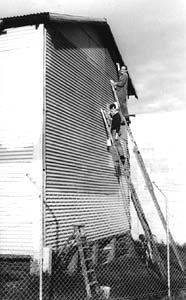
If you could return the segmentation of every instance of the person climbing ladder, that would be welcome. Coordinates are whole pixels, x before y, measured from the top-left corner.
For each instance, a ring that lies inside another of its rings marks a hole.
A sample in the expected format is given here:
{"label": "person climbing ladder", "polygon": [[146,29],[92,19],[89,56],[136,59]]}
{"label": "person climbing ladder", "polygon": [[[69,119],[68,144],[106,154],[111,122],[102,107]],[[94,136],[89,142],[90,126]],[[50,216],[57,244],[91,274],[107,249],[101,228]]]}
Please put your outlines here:
{"label": "person climbing ladder", "polygon": [[127,66],[122,66],[119,72],[119,80],[115,82],[112,80],[111,82],[115,88],[119,103],[120,107],[121,113],[126,120],[128,125],[131,123],[131,122],[129,118],[129,114],[127,106],[128,92],[128,77]]}
{"label": "person climbing ladder", "polygon": [[117,150],[121,160],[122,164],[126,163],[125,162],[125,159],[123,149],[121,145],[120,139],[120,135],[121,117],[118,111],[117,111],[115,103],[114,103],[110,105],[110,115],[112,120],[111,123],[111,132],[114,143],[115,146]]}
{"label": "person climbing ladder", "polygon": [[[124,166],[125,162],[125,158],[124,153],[120,140],[120,134],[121,136],[120,130],[121,122],[121,118],[120,114],[116,108],[116,104],[114,103],[113,102],[110,106],[110,111],[111,125],[111,129],[110,129],[114,145],[113,145],[112,149],[112,153],[115,164],[116,176],[118,177],[118,181],[119,181],[119,177],[121,174],[119,158]],[[116,152],[117,150],[117,154]]]}

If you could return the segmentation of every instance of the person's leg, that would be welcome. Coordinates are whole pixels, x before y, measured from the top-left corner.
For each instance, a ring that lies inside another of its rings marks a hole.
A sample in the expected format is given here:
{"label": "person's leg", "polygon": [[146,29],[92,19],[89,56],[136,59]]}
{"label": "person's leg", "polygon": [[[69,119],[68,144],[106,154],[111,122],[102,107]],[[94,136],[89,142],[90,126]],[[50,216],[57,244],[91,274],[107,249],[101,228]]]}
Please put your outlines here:
{"label": "person's leg", "polygon": [[121,101],[120,102],[120,108],[123,115],[124,116],[128,115],[129,114],[128,111],[126,99],[125,99]]}
{"label": "person's leg", "polygon": [[111,151],[109,152],[111,152],[114,164],[115,172],[116,178],[117,176],[118,183],[120,182],[121,170],[119,160],[118,153],[116,152],[118,152],[116,148],[112,145],[111,147]]}
{"label": "person's leg", "polygon": [[119,140],[115,140],[115,146],[117,150],[122,163],[123,164],[125,164],[125,158],[123,149]]}
{"label": "person's leg", "polygon": [[[127,104],[126,99],[122,101],[120,101],[120,109],[123,116],[123,118],[124,116],[127,122],[127,124],[128,126],[131,122],[128,115],[129,115]],[[122,125],[124,125],[123,123]]]}

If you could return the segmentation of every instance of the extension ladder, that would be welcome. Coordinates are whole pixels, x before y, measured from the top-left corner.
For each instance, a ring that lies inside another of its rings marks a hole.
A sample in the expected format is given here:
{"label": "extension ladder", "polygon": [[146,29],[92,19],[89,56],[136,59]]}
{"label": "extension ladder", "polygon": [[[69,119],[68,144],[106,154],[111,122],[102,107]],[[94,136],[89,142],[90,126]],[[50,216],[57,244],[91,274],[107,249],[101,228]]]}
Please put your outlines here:
{"label": "extension ladder", "polygon": [[137,194],[129,174],[125,169],[125,168],[120,159],[119,153],[117,152],[117,148],[115,147],[112,135],[110,131],[109,125],[107,119],[106,112],[102,109],[101,108],[101,112],[106,130],[111,142],[118,156],[119,164],[120,162],[120,167],[123,169],[126,182],[131,193],[131,198],[135,209],[137,213],[138,217],[140,221],[146,237],[151,247],[151,251],[153,255],[153,257],[158,266],[161,275],[163,280],[166,278],[166,272],[165,267],[160,255],[153,237],[153,235],[150,228],[144,213]]}
{"label": "extension ladder", "polygon": [[[154,203],[156,209],[158,213],[163,226],[166,232],[167,228],[167,223],[162,212],[160,207],[156,196],[154,190],[153,185],[150,178],[148,173],[143,159],[141,154],[139,150],[136,142],[133,136],[132,132],[125,119],[123,117],[127,131],[134,146],[133,149],[136,159],[142,172],[142,174],[145,180],[146,185]],[[184,270],[184,264],[181,257],[178,252],[177,247],[172,235],[169,230],[169,237],[171,244],[173,250],[177,260],[178,264],[180,267],[183,272]],[[110,82],[112,87],[112,90],[116,101],[120,106],[116,91],[113,84],[113,83],[112,79]]]}

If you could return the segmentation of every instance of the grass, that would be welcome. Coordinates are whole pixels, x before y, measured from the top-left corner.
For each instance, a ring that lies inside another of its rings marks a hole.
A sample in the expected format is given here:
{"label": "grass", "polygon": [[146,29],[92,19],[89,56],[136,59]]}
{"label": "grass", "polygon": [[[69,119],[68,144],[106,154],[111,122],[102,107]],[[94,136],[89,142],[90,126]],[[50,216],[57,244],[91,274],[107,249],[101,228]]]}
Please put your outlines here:
{"label": "grass", "polygon": [[[100,285],[111,287],[111,299],[130,299],[135,300],[144,299],[161,299],[160,295],[162,296],[167,294],[167,283],[161,280],[155,270],[146,267],[140,260],[136,252],[132,252],[132,255],[123,255],[117,256],[114,260],[107,264],[103,264],[99,263],[96,268],[97,279]],[[0,261],[0,291],[2,300],[39,300],[39,280],[38,276],[31,276],[29,273],[29,261],[12,261],[11,263],[6,261]],[[86,291],[83,277],[80,271],[76,272],[71,276],[62,270],[59,264],[57,264],[51,277],[46,275],[43,276],[43,300],[81,300],[86,299]],[[173,263],[171,265],[171,288],[176,291],[186,286],[182,275],[172,256]],[[162,257],[165,259],[165,246],[160,245]],[[181,252],[186,262],[186,249]]]}

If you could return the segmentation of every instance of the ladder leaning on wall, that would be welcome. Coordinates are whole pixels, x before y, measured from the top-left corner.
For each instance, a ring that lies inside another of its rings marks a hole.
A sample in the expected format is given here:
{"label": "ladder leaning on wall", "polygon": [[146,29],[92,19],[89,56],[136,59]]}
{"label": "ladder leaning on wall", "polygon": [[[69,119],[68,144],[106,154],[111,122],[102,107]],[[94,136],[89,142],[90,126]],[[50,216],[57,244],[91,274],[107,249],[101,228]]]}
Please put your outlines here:
{"label": "ladder leaning on wall", "polygon": [[81,266],[82,274],[84,278],[87,296],[87,300],[91,299],[104,300],[105,300],[105,298],[103,292],[100,287],[97,280],[93,258],[93,254],[90,246],[87,239],[84,227],[86,227],[85,226],[81,224],[79,225],[75,225],[74,228],[74,234],[78,249]]}
{"label": "ladder leaning on wall", "polygon": [[[105,126],[106,130],[111,142],[112,146],[117,154],[121,169],[122,169],[125,177],[126,182],[131,194],[131,199],[143,229],[147,240],[150,246],[150,251],[152,255],[153,262],[157,264],[160,273],[163,280],[167,279],[166,278],[166,272],[164,264],[162,260],[152,233],[144,213],[137,194],[136,192],[130,176],[125,167],[122,163],[120,159],[120,157],[116,147],[114,144],[113,138],[111,134],[109,125],[106,112],[102,109],[101,108],[101,112]],[[123,189],[124,191],[124,186],[122,181],[120,181],[122,191]]]}
{"label": "ladder leaning on wall", "polygon": [[81,265],[81,272],[83,276],[85,285],[86,293],[87,297],[85,298],[88,300],[92,299],[101,300],[106,300],[104,292],[101,288],[98,282],[96,273],[95,268],[94,256],[92,248],[87,238],[85,230],[85,224],[77,224],[72,227],[74,227],[73,233],[70,235],[63,248],[61,248],[57,256],[59,258],[60,258],[63,264],[63,268],[66,268],[70,261],[73,255],[78,251],[79,260]]}
{"label": "ladder leaning on wall", "polygon": [[[133,144],[133,151],[140,168],[146,184],[148,190],[154,203],[155,207],[157,211],[165,231],[167,230],[167,223],[162,212],[155,194],[152,182],[148,173],[143,159],[136,142],[133,136],[132,132],[125,119],[124,117],[123,120],[125,123],[126,128],[130,138]],[[184,264],[181,257],[178,252],[176,244],[170,231],[169,232],[169,239],[176,258],[181,271],[184,271]],[[112,80],[110,81],[115,101],[119,104],[119,102],[116,91],[114,87],[113,81]]]}

